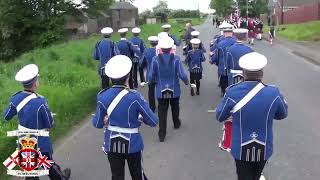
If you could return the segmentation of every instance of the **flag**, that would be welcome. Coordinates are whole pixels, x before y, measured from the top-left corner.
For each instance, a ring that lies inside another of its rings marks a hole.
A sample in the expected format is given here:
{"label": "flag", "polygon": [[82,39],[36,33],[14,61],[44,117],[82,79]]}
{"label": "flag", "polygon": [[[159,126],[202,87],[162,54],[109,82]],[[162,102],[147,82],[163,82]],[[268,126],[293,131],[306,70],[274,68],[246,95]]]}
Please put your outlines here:
{"label": "flag", "polygon": [[3,162],[4,166],[8,167],[6,168],[10,170],[11,170],[18,164],[17,159],[18,161],[19,155],[18,157],[19,151],[17,150],[13,152],[13,154]]}

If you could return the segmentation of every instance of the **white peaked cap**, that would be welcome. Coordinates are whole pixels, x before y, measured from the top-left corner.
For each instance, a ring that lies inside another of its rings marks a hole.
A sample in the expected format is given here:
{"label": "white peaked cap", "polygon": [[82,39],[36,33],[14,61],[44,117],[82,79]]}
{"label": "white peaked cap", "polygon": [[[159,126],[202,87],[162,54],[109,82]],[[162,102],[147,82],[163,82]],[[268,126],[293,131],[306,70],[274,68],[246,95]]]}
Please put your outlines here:
{"label": "white peaked cap", "polygon": [[166,29],[171,28],[171,25],[170,24],[166,24],[161,26],[163,27],[161,28]]}
{"label": "white peaked cap", "polygon": [[122,55],[119,55],[112,57],[108,62],[105,67],[105,74],[112,79],[119,79],[124,77],[130,73],[132,66],[132,62],[130,58],[126,56]]}
{"label": "white peaked cap", "polygon": [[232,31],[233,30],[233,26],[230,24],[226,22],[224,22],[219,26],[219,30],[220,29],[223,31]]}
{"label": "white peaked cap", "polygon": [[198,31],[192,31],[191,34],[191,36],[199,36],[200,34],[200,32]]}
{"label": "white peaked cap", "polygon": [[174,45],[174,40],[170,37],[165,37],[160,39],[159,38],[158,46],[159,48],[166,49],[172,48]]}
{"label": "white peaked cap", "polygon": [[255,52],[251,52],[241,57],[239,61],[239,66],[245,70],[250,71],[258,71],[263,69],[267,64],[267,58],[263,55],[259,53]]}
{"label": "white peaked cap", "polygon": [[201,40],[197,38],[194,38],[190,40],[190,43],[193,44],[200,44],[201,42]]}
{"label": "white peaked cap", "polygon": [[32,80],[39,75],[39,69],[37,65],[33,64],[30,64],[23,67],[23,68],[19,70],[15,76],[15,80],[19,82],[23,82],[21,83],[27,82]]}
{"label": "white peaked cap", "polygon": [[122,28],[117,31],[120,33],[124,33],[128,32],[128,28]]}
{"label": "white peaked cap", "polygon": [[158,42],[159,40],[160,39],[156,36],[152,36],[148,37],[148,40],[154,42]]}
{"label": "white peaked cap", "polygon": [[158,35],[159,40],[163,38],[169,37],[168,33],[166,32],[160,32]]}
{"label": "white peaked cap", "polygon": [[137,34],[141,32],[141,29],[137,27],[136,27],[132,29],[132,33],[133,33]]}
{"label": "white peaked cap", "polygon": [[237,28],[239,29],[235,29],[234,28],[233,33],[238,34],[247,34],[248,33],[248,29],[242,28]]}
{"label": "white peaked cap", "polygon": [[101,34],[112,34],[113,33],[113,29],[109,27],[106,27],[101,30]]}

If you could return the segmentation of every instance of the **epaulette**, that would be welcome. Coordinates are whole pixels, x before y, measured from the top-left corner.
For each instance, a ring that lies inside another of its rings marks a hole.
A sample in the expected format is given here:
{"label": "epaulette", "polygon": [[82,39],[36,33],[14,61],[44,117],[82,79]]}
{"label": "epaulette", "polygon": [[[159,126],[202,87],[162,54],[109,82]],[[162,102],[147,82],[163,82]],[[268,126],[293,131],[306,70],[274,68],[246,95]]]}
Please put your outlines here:
{"label": "epaulette", "polygon": [[269,87],[278,88],[276,85],[270,84],[264,84],[264,85]]}
{"label": "epaulette", "polygon": [[34,93],[38,96],[37,97],[43,98],[45,97],[37,93]]}
{"label": "epaulette", "polygon": [[243,83],[241,81],[237,83],[235,83],[227,87],[226,90],[228,90],[240,84],[241,83]]}
{"label": "epaulette", "polygon": [[104,92],[110,88],[104,88],[106,89],[102,89],[98,94],[100,94]]}
{"label": "epaulette", "polygon": [[12,97],[16,95],[21,92],[23,91],[19,91],[17,92],[16,93],[12,95]]}
{"label": "epaulette", "polygon": [[129,89],[128,88],[129,92],[136,93],[139,91],[133,89]]}

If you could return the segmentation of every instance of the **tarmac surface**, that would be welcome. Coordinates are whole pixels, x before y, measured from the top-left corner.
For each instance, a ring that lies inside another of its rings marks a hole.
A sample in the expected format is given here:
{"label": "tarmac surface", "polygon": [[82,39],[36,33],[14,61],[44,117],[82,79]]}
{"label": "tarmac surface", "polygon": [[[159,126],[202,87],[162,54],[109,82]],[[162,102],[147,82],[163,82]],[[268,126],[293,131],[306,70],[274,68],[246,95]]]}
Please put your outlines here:
{"label": "tarmac surface", "polygon": [[[181,82],[182,92],[180,108],[181,108],[180,117],[182,121],[182,128],[174,131],[171,116],[169,112],[167,137],[164,143],[159,142],[157,134],[158,129],[144,126],[141,129],[145,145],[143,156],[145,173],[150,180],[236,180],[236,175],[234,161],[230,154],[220,150],[217,146],[222,133],[221,129],[222,125],[216,121],[214,113],[208,113],[208,109],[213,109],[218,103],[220,99],[220,91],[217,85],[217,69],[215,65],[210,65],[207,60],[204,64],[204,74],[201,83],[201,96],[190,97],[189,86],[185,86]],[[312,180],[320,178],[320,140],[320,94],[320,67],[292,53],[292,50],[278,44],[271,46],[266,41],[256,41],[254,49],[268,57],[269,61],[265,71],[265,83],[275,84],[281,89],[289,106],[289,117],[281,121],[274,121],[274,154],[267,165],[264,172],[268,180]],[[73,170],[71,180],[111,180],[111,174],[107,156],[102,152],[101,147],[103,143],[103,130],[94,129],[89,118],[78,128],[70,136],[62,141],[55,149],[54,159],[63,167],[69,167]],[[209,40],[219,31],[212,26],[210,19],[206,23],[195,28],[201,32],[200,37],[208,51]],[[131,179],[128,169],[126,169],[126,179]],[[147,88],[141,90],[146,97]]]}

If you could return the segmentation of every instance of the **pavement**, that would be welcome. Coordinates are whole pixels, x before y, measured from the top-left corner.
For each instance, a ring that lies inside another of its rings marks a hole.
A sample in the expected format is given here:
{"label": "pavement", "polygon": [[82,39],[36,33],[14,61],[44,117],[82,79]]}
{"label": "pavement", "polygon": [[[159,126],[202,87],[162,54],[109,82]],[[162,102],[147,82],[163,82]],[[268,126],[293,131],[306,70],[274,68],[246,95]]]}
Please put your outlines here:
{"label": "pavement", "polygon": [[[314,180],[320,178],[320,145],[319,116],[320,98],[319,94],[320,84],[320,67],[299,56],[293,54],[291,49],[277,43],[271,46],[266,41],[258,41],[253,48],[268,57],[269,61],[265,71],[264,82],[277,85],[282,91],[289,106],[289,117],[283,121],[274,121],[274,153],[264,171],[268,180]],[[214,108],[220,100],[220,91],[217,85],[217,68],[206,61],[204,65],[204,75],[201,84],[201,95],[192,97],[189,94],[189,87],[182,85],[181,106],[181,112],[182,128],[174,131],[170,113],[168,120],[168,128],[167,137],[165,143],[160,143],[157,136],[157,128],[142,127],[141,131],[144,138],[145,147],[143,155],[144,159],[144,167],[146,174],[150,180],[236,180],[236,174],[234,161],[230,154],[222,151],[217,147],[220,139],[222,125],[215,120],[215,114],[206,112]],[[72,180],[111,180],[110,167],[106,156],[101,149],[103,142],[103,130],[95,129],[91,124],[90,118],[55,147],[55,161],[66,167],[72,168]],[[200,37],[207,48],[210,40],[219,30],[213,28],[210,19],[202,25],[196,28],[201,32]],[[127,168],[126,170],[126,179],[131,179]],[[147,89],[140,90],[146,96]]]}
{"label": "pavement", "polygon": [[[314,64],[319,66],[320,64],[320,42],[314,42],[298,41],[296,42],[287,40],[282,38],[276,37],[274,41],[274,43],[278,44],[278,43],[282,45],[287,47],[292,53],[305,59]],[[266,34],[264,34],[264,39],[267,40],[268,40],[268,35]]]}

